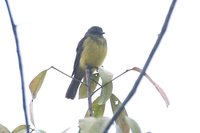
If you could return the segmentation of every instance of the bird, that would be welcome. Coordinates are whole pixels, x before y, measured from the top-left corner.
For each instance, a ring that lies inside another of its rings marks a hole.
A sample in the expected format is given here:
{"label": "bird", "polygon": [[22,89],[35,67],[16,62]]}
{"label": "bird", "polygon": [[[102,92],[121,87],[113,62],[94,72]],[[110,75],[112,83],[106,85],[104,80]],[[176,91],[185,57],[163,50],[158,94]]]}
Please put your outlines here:
{"label": "bird", "polygon": [[85,71],[86,69],[90,69],[92,72],[97,68],[101,66],[107,54],[107,42],[103,35],[105,34],[105,33],[101,27],[97,26],[92,26],[92,27],[88,29],[83,38],[80,40],[76,49],[76,55],[75,59],[74,64],[72,75],[72,80],[69,86],[65,96],[68,99],[74,99],[76,95],[80,82],[85,76]]}

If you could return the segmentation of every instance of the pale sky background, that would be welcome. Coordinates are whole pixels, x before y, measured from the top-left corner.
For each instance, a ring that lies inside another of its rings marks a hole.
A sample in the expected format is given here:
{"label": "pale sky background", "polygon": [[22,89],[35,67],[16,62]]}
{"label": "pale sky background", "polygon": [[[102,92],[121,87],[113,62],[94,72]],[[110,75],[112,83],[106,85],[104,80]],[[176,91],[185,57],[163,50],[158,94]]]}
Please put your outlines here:
{"label": "pale sky background", "polygon": [[[131,0],[103,0],[99,1],[95,0],[73,1],[57,0],[9,0],[15,22],[18,26],[18,32],[24,71],[27,99],[27,106],[31,100],[31,95],[28,87],[30,82],[37,74],[43,70],[53,66],[71,75],[76,52],[75,52],[78,42],[84,35],[88,28],[94,25],[101,26],[106,33],[105,37],[108,43],[108,56],[103,64],[104,68],[111,72],[116,76],[126,70],[136,66],[142,68],[147,57],[156,40],[172,0],[141,0],[137,1]],[[199,50],[200,36],[200,20],[199,16],[200,10],[200,4],[198,0],[178,0],[167,31],[153,59],[147,72],[164,90],[168,96],[171,104],[166,108],[164,101],[151,83],[147,79],[143,79],[136,93],[126,108],[130,117],[137,121],[141,128],[143,133],[150,131],[154,133],[196,133],[200,132],[199,122],[200,120],[200,95],[199,91],[200,85],[199,81],[200,67],[199,60],[200,54]],[[77,96],[75,101],[65,99],[65,94],[71,79],[53,70],[47,72],[46,78],[37,98],[34,102],[34,111],[36,126],[50,133],[61,132],[69,127],[76,127],[79,119],[84,117],[87,107],[87,100],[78,100]],[[19,73],[17,59],[15,44],[6,7],[5,2],[0,0],[0,58],[1,62],[0,73],[0,123],[7,127],[10,131],[19,125],[24,124],[24,117],[23,113]],[[138,75],[138,72],[130,72],[117,79],[114,83],[114,92],[122,101],[131,89]],[[111,116],[109,108],[105,116]]]}

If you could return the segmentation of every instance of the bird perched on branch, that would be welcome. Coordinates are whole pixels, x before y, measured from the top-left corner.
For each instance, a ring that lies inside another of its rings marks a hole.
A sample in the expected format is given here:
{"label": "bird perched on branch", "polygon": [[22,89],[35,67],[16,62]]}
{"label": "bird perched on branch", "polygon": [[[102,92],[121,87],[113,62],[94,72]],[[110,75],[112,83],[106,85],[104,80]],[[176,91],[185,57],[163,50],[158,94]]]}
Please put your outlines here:
{"label": "bird perched on branch", "polygon": [[77,47],[76,52],[76,56],[74,64],[74,68],[72,74],[73,78],[70,84],[65,97],[70,99],[74,99],[76,95],[80,82],[83,78],[85,75],[85,71],[87,68],[92,70],[90,71],[94,71],[94,68],[98,68],[103,62],[106,56],[107,52],[107,44],[106,40],[103,36],[104,33],[101,27],[96,26],[92,26],[85,34],[85,35],[80,41]]}

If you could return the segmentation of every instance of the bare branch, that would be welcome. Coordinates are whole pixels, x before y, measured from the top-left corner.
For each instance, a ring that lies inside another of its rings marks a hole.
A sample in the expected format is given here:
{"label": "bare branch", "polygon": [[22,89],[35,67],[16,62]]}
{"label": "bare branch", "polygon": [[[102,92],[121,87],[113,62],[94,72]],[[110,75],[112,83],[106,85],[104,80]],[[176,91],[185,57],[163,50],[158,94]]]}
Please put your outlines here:
{"label": "bare branch", "polygon": [[92,72],[90,68],[88,68],[85,70],[86,80],[87,88],[88,102],[88,108],[90,116],[93,116],[92,103],[92,99],[91,92],[92,94],[91,87],[91,79],[90,79]]}
{"label": "bare branch", "polygon": [[169,21],[173,11],[174,7],[176,3],[176,0],[173,0],[170,7],[167,15],[163,25],[160,33],[154,45],[154,47],[153,47],[151,52],[148,57],[140,74],[135,82],[134,86],[133,87],[126,98],[123,102],[110,121],[104,131],[104,133],[107,133],[109,129],[112,124],[118,117],[123,110],[125,106],[135,93],[139,84],[143,77],[153,57],[153,56],[155,53],[165,33],[168,26]]}
{"label": "bare branch", "polygon": [[18,59],[19,70],[20,72],[21,84],[22,96],[23,106],[25,121],[26,125],[27,133],[29,133],[29,128],[28,117],[27,113],[26,98],[25,90],[24,79],[23,68],[21,56],[20,51],[19,45],[18,36],[16,29],[16,25],[15,24],[11,13],[9,4],[7,0],[5,0],[6,5],[8,10],[9,15],[12,27],[12,30],[14,35],[16,46],[17,55]]}

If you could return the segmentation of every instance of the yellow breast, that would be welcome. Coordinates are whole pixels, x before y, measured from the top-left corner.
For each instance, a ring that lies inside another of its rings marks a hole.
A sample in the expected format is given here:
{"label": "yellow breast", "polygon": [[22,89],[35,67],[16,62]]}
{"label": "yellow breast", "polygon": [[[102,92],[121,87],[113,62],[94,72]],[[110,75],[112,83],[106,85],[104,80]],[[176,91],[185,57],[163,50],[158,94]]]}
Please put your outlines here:
{"label": "yellow breast", "polygon": [[83,69],[87,69],[85,68],[89,66],[92,67],[99,67],[103,62],[107,53],[107,45],[106,40],[102,37],[94,37],[96,38],[90,37],[86,37],[88,38],[84,41],[83,48],[83,49],[80,60],[80,67]]}

